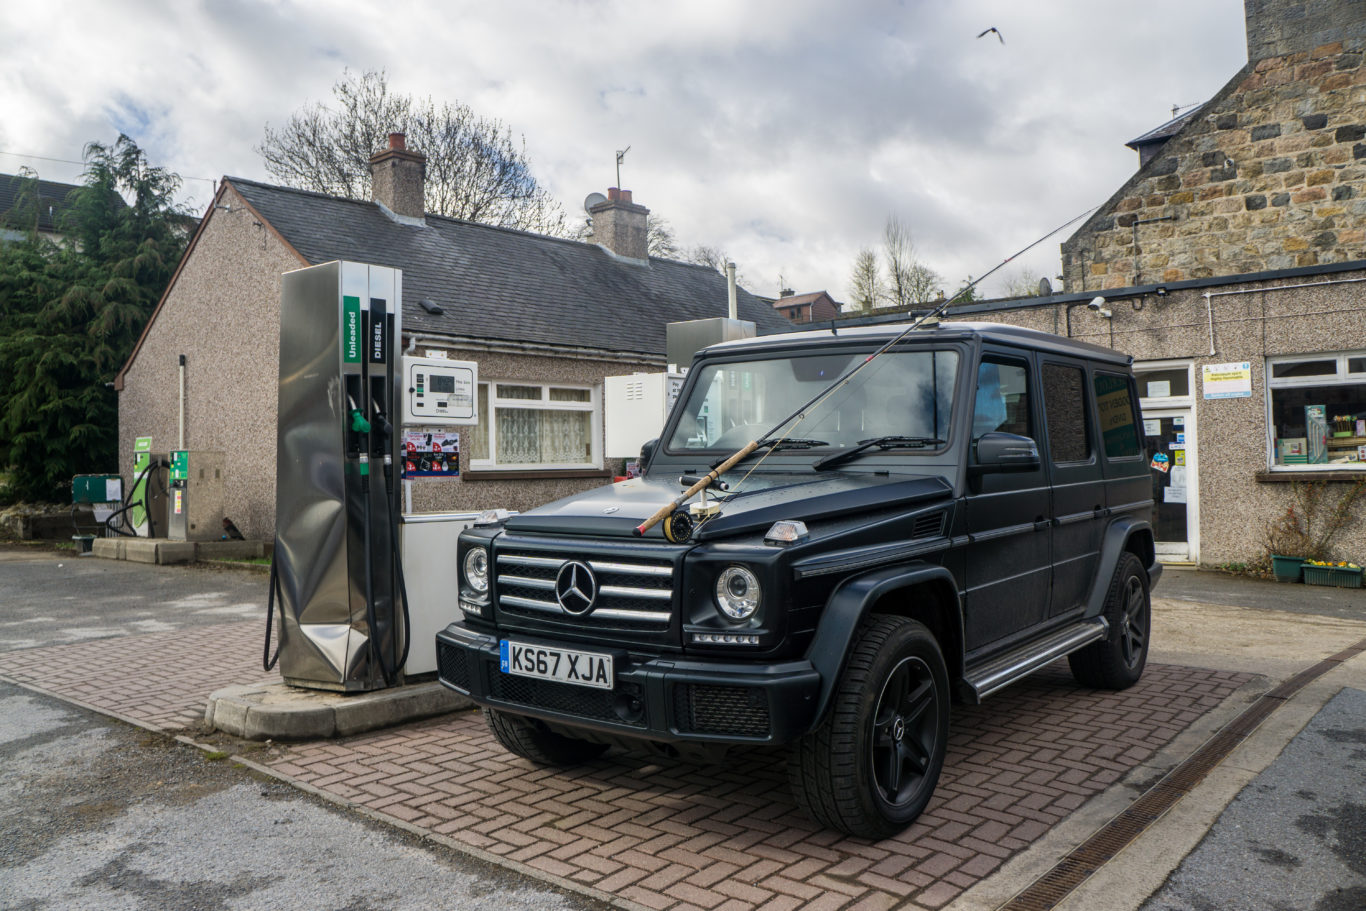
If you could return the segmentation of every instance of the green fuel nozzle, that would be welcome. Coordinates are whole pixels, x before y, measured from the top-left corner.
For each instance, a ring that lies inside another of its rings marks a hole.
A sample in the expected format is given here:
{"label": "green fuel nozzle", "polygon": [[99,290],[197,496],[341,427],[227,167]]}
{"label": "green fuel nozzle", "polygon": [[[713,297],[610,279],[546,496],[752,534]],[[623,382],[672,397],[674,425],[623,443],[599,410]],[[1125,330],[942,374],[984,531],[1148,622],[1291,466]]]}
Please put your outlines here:
{"label": "green fuel nozzle", "polygon": [[353,432],[364,433],[370,432],[371,428],[370,422],[366,420],[359,408],[353,408],[350,414],[351,418],[351,429]]}

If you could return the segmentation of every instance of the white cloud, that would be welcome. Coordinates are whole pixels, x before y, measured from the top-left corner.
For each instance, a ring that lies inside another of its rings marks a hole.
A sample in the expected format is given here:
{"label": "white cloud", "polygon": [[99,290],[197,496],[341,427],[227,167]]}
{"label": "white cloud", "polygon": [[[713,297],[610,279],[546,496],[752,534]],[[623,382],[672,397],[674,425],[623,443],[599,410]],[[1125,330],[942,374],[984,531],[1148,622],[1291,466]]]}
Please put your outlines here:
{"label": "white cloud", "polygon": [[[1136,155],[1121,144],[1168,118],[1171,104],[1204,101],[1232,76],[1246,59],[1241,2],[1156,0],[1142,6],[1088,0],[908,2],[594,2],[229,2],[177,3],[50,0],[0,8],[0,96],[6,100],[0,147],[0,172],[31,163],[47,178],[75,180],[81,168],[8,154],[76,159],[88,140],[110,141],[127,129],[156,162],[192,178],[267,177],[254,150],[266,122],[279,124],[305,102],[324,100],[343,69],[385,68],[395,90],[465,102],[524,134],[536,173],[573,213],[586,194],[615,182],[613,152],[630,144],[621,179],[639,201],[668,217],[683,243],[719,246],[738,260],[756,292],[776,294],[779,273],[797,291],[825,288],[843,298],[854,252],[877,241],[884,219],[894,212],[911,227],[921,255],[954,286],[965,276],[979,274],[1069,217],[1106,199],[1136,167]],[[1053,275],[1061,234],[1020,261],[1037,273]],[[212,186],[190,179],[185,192],[202,208]],[[975,35],[996,26],[1006,41]]]}

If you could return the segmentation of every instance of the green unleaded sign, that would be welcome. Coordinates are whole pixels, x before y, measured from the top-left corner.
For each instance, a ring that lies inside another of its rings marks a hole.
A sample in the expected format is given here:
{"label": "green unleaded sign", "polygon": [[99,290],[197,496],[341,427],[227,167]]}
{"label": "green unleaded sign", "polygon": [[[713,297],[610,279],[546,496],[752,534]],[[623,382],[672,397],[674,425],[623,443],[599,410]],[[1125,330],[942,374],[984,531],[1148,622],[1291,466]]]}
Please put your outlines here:
{"label": "green unleaded sign", "polygon": [[343,356],[343,363],[360,363],[362,356],[362,340],[360,298],[355,296],[344,296],[342,336]]}

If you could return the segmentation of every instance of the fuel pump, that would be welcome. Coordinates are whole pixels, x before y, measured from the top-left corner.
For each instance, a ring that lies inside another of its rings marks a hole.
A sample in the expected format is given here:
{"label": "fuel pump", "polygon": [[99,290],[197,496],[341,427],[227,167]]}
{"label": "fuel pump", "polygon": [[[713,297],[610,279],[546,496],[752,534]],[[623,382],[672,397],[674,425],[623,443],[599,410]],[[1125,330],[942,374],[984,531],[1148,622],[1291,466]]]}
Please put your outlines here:
{"label": "fuel pump", "polygon": [[399,403],[395,359],[401,324],[401,273],[391,268],[336,261],[284,274],[282,283],[277,454],[276,542],[271,593],[280,613],[279,666],[286,683],[320,689],[362,691],[400,684],[408,636],[403,580],[396,541],[399,504],[393,470],[398,443],[392,424]]}

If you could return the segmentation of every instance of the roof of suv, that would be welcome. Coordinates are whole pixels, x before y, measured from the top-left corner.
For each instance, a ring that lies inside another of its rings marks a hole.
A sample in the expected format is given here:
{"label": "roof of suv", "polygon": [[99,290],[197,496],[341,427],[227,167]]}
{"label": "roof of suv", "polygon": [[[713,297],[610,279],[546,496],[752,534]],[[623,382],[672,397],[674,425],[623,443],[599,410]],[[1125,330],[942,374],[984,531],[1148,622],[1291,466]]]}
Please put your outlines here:
{"label": "roof of suv", "polygon": [[[1059,354],[1104,361],[1127,367],[1132,364],[1132,356],[1123,352],[1033,329],[992,322],[942,322],[934,325],[916,329],[908,335],[908,340],[931,341],[971,339],[975,338]],[[767,349],[824,342],[853,340],[886,343],[907,330],[911,323],[900,323],[800,331],[724,342],[709,346],[706,351],[715,352],[746,348]]]}

